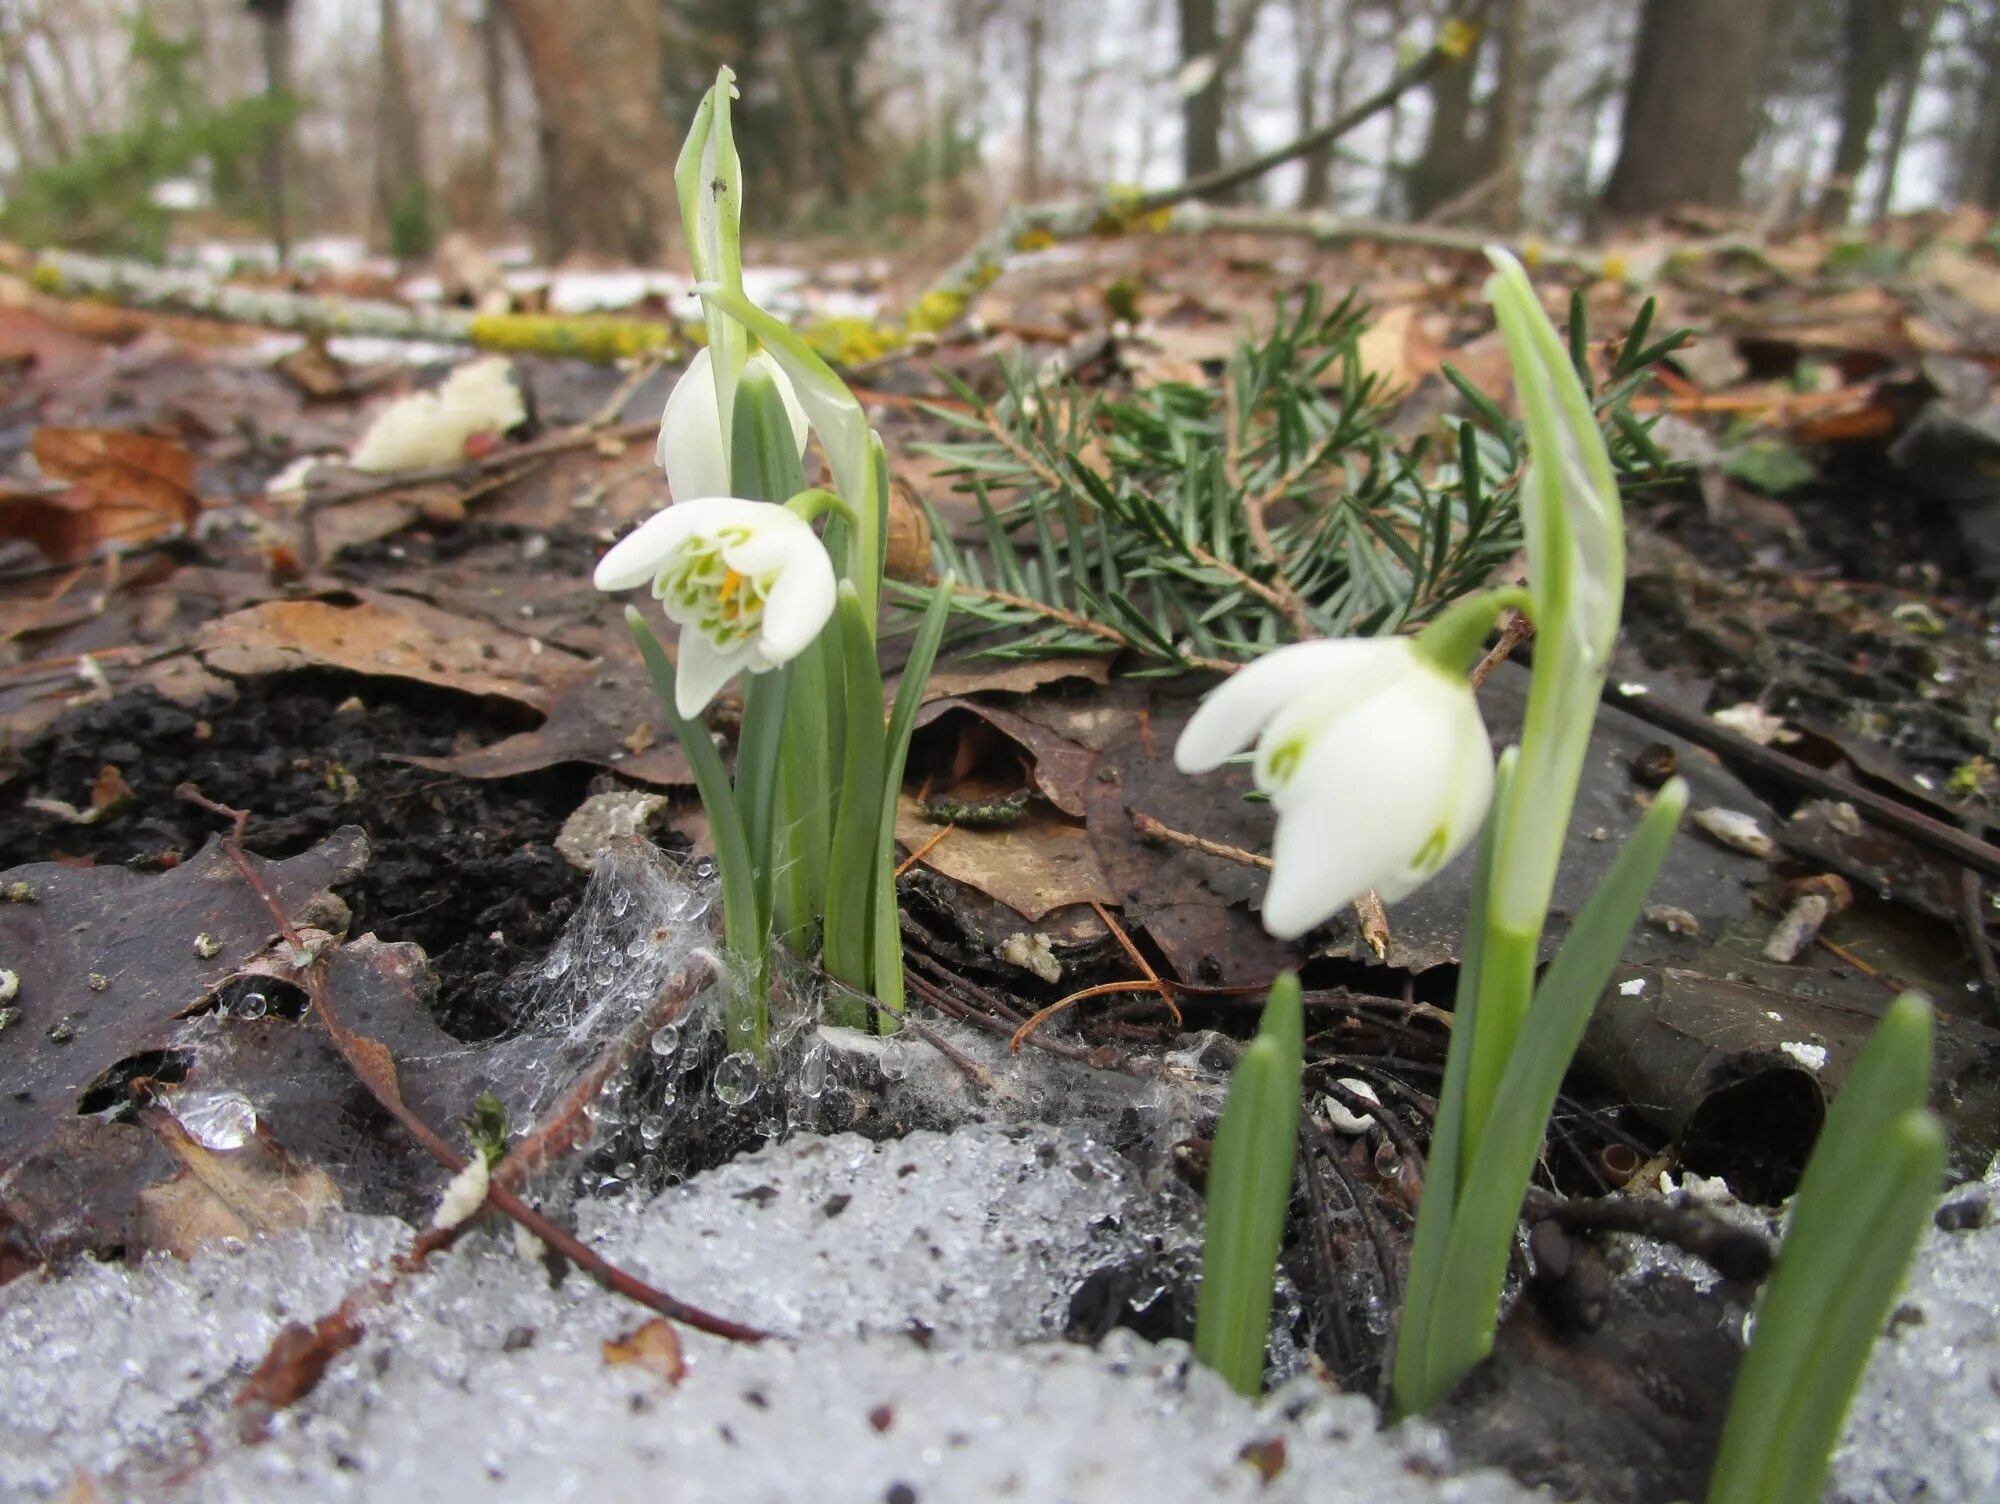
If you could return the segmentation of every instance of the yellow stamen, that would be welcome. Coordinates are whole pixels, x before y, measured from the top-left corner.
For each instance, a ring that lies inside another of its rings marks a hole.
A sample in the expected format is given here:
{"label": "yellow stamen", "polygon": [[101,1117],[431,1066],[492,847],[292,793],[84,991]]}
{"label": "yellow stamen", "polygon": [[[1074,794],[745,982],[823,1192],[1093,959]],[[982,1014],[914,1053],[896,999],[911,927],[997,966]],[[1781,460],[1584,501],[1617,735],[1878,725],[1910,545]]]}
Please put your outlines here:
{"label": "yellow stamen", "polygon": [[725,604],[729,603],[737,588],[742,584],[744,577],[734,569],[727,569],[725,577],[719,591],[719,600]]}

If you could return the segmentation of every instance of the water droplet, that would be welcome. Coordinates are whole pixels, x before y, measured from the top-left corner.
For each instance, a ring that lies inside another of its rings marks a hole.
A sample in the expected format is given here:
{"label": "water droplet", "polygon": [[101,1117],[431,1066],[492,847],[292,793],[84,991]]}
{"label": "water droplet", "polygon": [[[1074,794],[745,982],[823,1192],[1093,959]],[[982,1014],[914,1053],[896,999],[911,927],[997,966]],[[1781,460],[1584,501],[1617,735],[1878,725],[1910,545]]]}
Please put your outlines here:
{"label": "water droplet", "polygon": [[238,1016],[250,1019],[257,1019],[266,1016],[269,1010],[269,1002],[267,996],[259,991],[246,991],[237,997],[233,1011]]}
{"label": "water droplet", "polygon": [[806,1097],[815,1100],[822,1096],[826,1088],[828,1067],[827,1052],[823,1045],[816,1042],[807,1049],[800,1062],[798,1076],[799,1091]]}
{"label": "water droplet", "polygon": [[648,1149],[657,1147],[665,1135],[665,1119],[657,1114],[649,1114],[639,1119],[638,1130],[640,1139],[643,1146]]}
{"label": "water droplet", "polygon": [[717,1066],[712,1088],[718,1100],[728,1107],[740,1107],[748,1103],[757,1095],[760,1085],[758,1066],[754,1055],[745,1049],[728,1054]]}
{"label": "water droplet", "polygon": [[239,1149],[254,1135],[257,1122],[255,1109],[248,1099],[235,1092],[194,1092],[174,1095],[170,1100],[170,1109],[190,1136],[209,1150],[222,1151]]}
{"label": "water droplet", "polygon": [[631,901],[631,894],[626,890],[621,888],[613,891],[610,896],[609,905],[611,911],[614,916],[622,916],[628,911]]}
{"label": "water droplet", "polygon": [[628,942],[625,948],[625,955],[631,959],[636,959],[645,953],[648,943],[644,936],[634,938]]}
{"label": "water droplet", "polygon": [[674,1054],[680,1043],[680,1032],[677,1025],[670,1023],[663,1026],[654,1033],[650,1042],[650,1049],[655,1056],[668,1057]]}
{"label": "water droplet", "polygon": [[550,980],[560,979],[569,969],[572,958],[566,949],[557,952],[549,957],[543,968],[543,975]]}
{"label": "water droplet", "polygon": [[910,1066],[910,1054],[908,1046],[900,1040],[891,1040],[883,1049],[880,1056],[880,1070],[885,1079],[893,1081],[904,1079],[908,1074]]}

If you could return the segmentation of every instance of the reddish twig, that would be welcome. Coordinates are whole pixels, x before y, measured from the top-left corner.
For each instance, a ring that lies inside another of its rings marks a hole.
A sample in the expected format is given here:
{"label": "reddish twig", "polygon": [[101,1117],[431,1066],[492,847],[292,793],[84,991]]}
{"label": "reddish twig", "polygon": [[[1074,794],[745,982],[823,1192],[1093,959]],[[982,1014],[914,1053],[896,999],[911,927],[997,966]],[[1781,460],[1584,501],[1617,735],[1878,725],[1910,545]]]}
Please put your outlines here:
{"label": "reddish twig", "polygon": [[[768,1334],[759,1329],[721,1317],[664,1293],[609,1261],[501,1184],[488,1183],[487,1204],[522,1227],[608,1289],[673,1320],[718,1337],[747,1342],[762,1341]],[[349,1029],[340,1017],[325,980],[328,958],[321,956],[301,974],[314,1013],[337,1050],[364,1088],[427,1152],[454,1175],[464,1169],[468,1161],[411,1108],[401,1094],[392,1057],[379,1042]],[[238,841],[249,815],[208,801],[191,785],[182,785],[180,795],[236,822],[231,834],[223,838],[226,850],[292,944],[297,945],[297,933],[284,909],[250,865]]]}

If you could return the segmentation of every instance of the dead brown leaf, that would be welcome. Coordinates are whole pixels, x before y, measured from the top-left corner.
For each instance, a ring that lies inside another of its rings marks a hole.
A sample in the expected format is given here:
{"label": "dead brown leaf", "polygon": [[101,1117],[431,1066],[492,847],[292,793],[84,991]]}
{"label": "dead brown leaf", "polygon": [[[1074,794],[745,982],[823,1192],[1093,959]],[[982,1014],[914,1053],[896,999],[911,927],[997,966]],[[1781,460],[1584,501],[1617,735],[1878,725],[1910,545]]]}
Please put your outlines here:
{"label": "dead brown leaf", "polygon": [[233,1404],[240,1408],[258,1407],[281,1410],[313,1392],[333,1360],[359,1342],[364,1329],[343,1313],[336,1312],[313,1323],[291,1323],[281,1330],[262,1360],[236,1394]]}
{"label": "dead brown leaf", "polygon": [[30,448],[44,473],[71,486],[60,494],[14,492],[0,499],[0,535],[28,541],[57,563],[83,562],[108,545],[134,546],[183,531],[193,525],[201,506],[193,488],[194,462],[187,450],[178,444],[136,433],[111,430],[45,427],[35,431]]}
{"label": "dead brown leaf", "polygon": [[677,1386],[686,1373],[686,1363],[676,1330],[665,1318],[656,1316],[643,1323],[632,1331],[615,1338],[604,1339],[601,1345],[604,1362],[609,1366],[635,1365],[656,1375],[670,1387]]}
{"label": "dead brown leaf", "polygon": [[342,1204],[340,1193],[330,1178],[318,1167],[296,1161],[270,1137],[257,1133],[238,1149],[217,1152],[193,1138],[172,1114],[156,1106],[141,1114],[146,1125],[181,1165],[175,1178],[139,1192],[132,1225],[133,1251],[166,1251],[187,1259],[203,1244],[222,1239],[239,1239],[307,1227]]}
{"label": "dead brown leaf", "polygon": [[[1052,810],[1032,805],[1012,824],[988,829],[955,829],[924,856],[923,864],[950,879],[980,890],[1031,921],[1065,905],[1117,902],[1082,826]],[[942,829],[927,817],[916,800],[906,793],[898,799],[897,840],[914,852]]]}
{"label": "dead brown leaf", "polygon": [[406,679],[467,694],[502,698],[545,712],[587,668],[579,659],[554,649],[542,649],[529,638],[409,600],[384,596],[346,605],[314,600],[268,602],[208,623],[196,636],[195,651],[208,668],[231,677],[251,677],[312,667]]}
{"label": "dead brown leaf", "polygon": [[[79,1112],[105,1093],[111,1106],[134,1062],[153,1062],[180,1046],[184,1018],[248,961],[265,954],[276,942],[271,914],[215,842],[194,858],[163,874],[146,875],[115,866],[81,869],[50,862],[17,868],[4,875],[15,900],[0,905],[0,951],[19,975],[18,1012],[0,1056],[0,1238],[52,1260],[92,1245],[93,1230],[115,1224],[132,1203],[138,1162],[158,1156],[111,1153],[87,1163],[73,1163]],[[349,827],[301,855],[272,863],[250,859],[275,897],[302,927],[340,928],[346,909],[326,890],[365,864],[368,845],[362,831]],[[104,1125],[150,1147],[153,1141],[128,1126]]]}

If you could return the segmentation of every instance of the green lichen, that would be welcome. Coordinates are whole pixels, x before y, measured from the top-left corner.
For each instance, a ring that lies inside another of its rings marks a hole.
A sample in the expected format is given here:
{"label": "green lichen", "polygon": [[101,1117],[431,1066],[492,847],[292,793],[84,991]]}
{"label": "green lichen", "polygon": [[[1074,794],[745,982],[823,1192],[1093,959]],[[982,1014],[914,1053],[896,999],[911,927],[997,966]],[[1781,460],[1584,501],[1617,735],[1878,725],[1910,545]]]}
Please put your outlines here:
{"label": "green lichen", "polygon": [[497,314],[474,317],[469,330],[471,341],[481,349],[507,353],[576,358],[607,365],[653,351],[675,348],[678,336],[670,326],[643,321],[596,316]]}
{"label": "green lichen", "polygon": [[813,320],[800,331],[807,345],[834,367],[850,369],[876,361],[904,347],[908,342],[908,335],[902,328],[859,317],[845,316]]}

